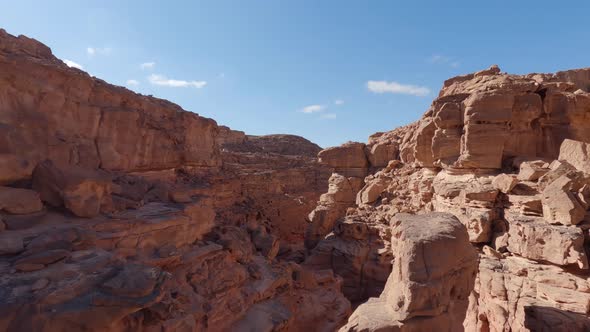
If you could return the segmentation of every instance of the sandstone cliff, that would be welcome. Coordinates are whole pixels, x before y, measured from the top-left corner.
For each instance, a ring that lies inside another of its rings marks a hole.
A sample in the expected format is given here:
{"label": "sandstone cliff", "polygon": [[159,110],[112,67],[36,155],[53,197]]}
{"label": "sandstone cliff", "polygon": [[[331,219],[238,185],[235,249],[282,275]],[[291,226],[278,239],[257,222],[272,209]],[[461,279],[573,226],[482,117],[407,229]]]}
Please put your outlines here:
{"label": "sandstone cliff", "polygon": [[303,138],[290,135],[253,136],[225,127],[169,102],[116,87],[63,64],[45,45],[25,36],[14,37],[0,29],[0,321],[0,331],[526,331],[590,331],[590,276],[588,260],[590,220],[590,68],[549,74],[508,75],[496,67],[447,80],[429,110],[415,123],[369,137],[367,144],[352,142],[324,150]]}
{"label": "sandstone cliff", "polygon": [[[367,144],[351,143],[319,152],[319,159],[334,170],[328,191],[311,214],[306,238],[310,254],[304,264],[318,268],[330,267],[343,278],[343,292],[353,303],[362,303],[342,330],[351,331],[426,331],[434,328],[415,327],[403,317],[411,317],[412,309],[401,310],[387,295],[417,273],[434,269],[443,262],[423,264],[417,272],[399,274],[399,264],[404,264],[404,251],[399,249],[389,221],[399,218],[401,212],[424,215],[414,220],[428,228],[428,211],[446,212],[455,215],[465,228],[469,240],[479,253],[479,266],[463,325],[465,331],[586,331],[590,329],[590,277],[588,262],[590,161],[587,150],[590,103],[590,68],[550,74],[510,75],[493,66],[487,70],[447,80],[438,97],[419,121],[392,131],[371,136]],[[440,330],[458,331],[453,316],[429,315]],[[445,301],[426,302],[429,312],[447,312]],[[445,249],[455,257],[458,251],[449,246],[439,252],[442,262]],[[423,306],[424,299],[415,295],[412,300]],[[342,230],[350,227],[359,230],[351,233]],[[403,294],[412,294],[411,286]]]}
{"label": "sandstone cliff", "polygon": [[326,186],[329,172],[314,159],[319,147],[297,136],[248,137],[169,102],[114,86],[65,65],[43,44],[23,36],[15,37],[0,29],[0,239],[0,331],[212,331],[237,330],[269,331],[280,329],[333,331],[345,322],[351,307],[340,291],[341,279],[328,270],[312,271],[296,264],[304,259],[303,240],[307,215]]}

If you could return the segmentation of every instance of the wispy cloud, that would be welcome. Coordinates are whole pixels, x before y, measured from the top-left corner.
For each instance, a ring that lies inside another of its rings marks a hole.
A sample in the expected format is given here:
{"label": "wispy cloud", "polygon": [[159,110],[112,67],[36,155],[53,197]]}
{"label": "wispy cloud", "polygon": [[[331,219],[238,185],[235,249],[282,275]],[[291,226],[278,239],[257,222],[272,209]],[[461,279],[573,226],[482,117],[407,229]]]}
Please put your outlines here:
{"label": "wispy cloud", "polygon": [[86,51],[89,56],[93,56],[97,54],[104,55],[110,55],[112,50],[112,49],[108,47],[102,48],[91,47],[87,47]]}
{"label": "wispy cloud", "polygon": [[205,81],[187,81],[183,80],[169,79],[162,75],[153,74],[148,77],[148,81],[153,85],[173,87],[194,87],[198,89],[202,88],[208,83]]}
{"label": "wispy cloud", "polygon": [[131,86],[136,86],[140,84],[139,81],[138,81],[134,79],[130,79],[126,81],[126,85]]}
{"label": "wispy cloud", "polygon": [[305,107],[300,110],[300,112],[309,114],[314,113],[320,112],[324,111],[326,107],[322,105],[314,104],[316,105],[310,105]]}
{"label": "wispy cloud", "polygon": [[433,64],[439,64],[448,65],[454,68],[456,68],[460,66],[460,62],[456,59],[452,57],[437,54],[431,56],[427,61]]}
{"label": "wispy cloud", "polygon": [[71,60],[65,59],[62,61],[68,66],[73,68],[77,68],[78,69],[83,70],[83,66]]}
{"label": "wispy cloud", "polygon": [[404,94],[418,96],[426,96],[430,93],[430,89],[426,87],[407,84],[403,84],[393,81],[390,82],[386,81],[368,81],[367,86],[368,90],[374,93],[383,94],[381,93]]}
{"label": "wispy cloud", "polygon": [[336,99],[334,102],[335,105],[340,105],[344,104],[344,100],[340,99]]}
{"label": "wispy cloud", "polygon": [[146,62],[141,64],[140,63],[140,67],[142,70],[149,69],[153,69],[155,67],[156,63],[154,62]]}
{"label": "wispy cloud", "polygon": [[327,113],[325,114],[321,114],[320,117],[322,119],[336,119],[337,115],[334,113]]}

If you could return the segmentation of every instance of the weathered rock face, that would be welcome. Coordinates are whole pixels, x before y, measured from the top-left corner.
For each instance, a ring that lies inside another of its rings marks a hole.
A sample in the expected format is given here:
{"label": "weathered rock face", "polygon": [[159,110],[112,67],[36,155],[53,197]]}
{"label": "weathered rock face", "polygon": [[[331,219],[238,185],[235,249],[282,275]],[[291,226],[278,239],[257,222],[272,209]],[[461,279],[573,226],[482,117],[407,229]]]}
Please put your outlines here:
{"label": "weathered rock face", "polygon": [[[552,75],[536,74],[521,76],[502,74],[496,66],[488,70],[448,80],[429,110],[416,123],[370,137],[365,152],[370,167],[354,203],[323,211],[327,215],[336,214],[333,230],[315,245],[305,263],[320,268],[331,268],[344,279],[344,294],[355,303],[362,303],[351,317],[345,329],[359,331],[410,329],[409,325],[394,323],[397,313],[389,309],[382,298],[369,298],[389,291],[390,283],[383,283],[382,275],[397,267],[395,241],[391,239],[385,222],[402,212],[420,215],[433,211],[452,213],[465,226],[469,240],[479,253],[479,268],[463,326],[454,325],[451,330],[482,331],[529,331],[560,330],[587,331],[590,325],[587,297],[589,242],[589,169],[587,117],[590,112],[590,69],[563,72]],[[372,154],[381,143],[393,151],[388,162],[375,162]],[[337,172],[345,173],[350,162],[342,158],[334,158],[331,167]],[[354,237],[341,231],[343,225],[352,225],[359,230]],[[390,250],[393,263],[374,258]],[[444,330],[443,324],[425,330]],[[347,263],[345,268],[338,264],[339,258]],[[432,318],[433,325],[444,322]],[[366,269],[369,264],[380,269]],[[364,288],[372,292],[360,292]]]}
{"label": "weathered rock face", "polygon": [[451,214],[432,213],[421,215],[398,214],[392,221],[392,229],[391,248],[394,258],[393,268],[381,297],[371,299],[357,308],[341,331],[456,331],[461,329],[467,311],[468,299],[474,285],[477,266],[477,254],[470,244],[465,227]]}
{"label": "weathered rock face", "polygon": [[49,48],[25,36],[13,37],[0,29],[0,199],[0,331],[164,331],[303,330],[334,331],[345,322],[350,312],[350,303],[341,293],[342,279],[329,270],[311,270],[298,264],[304,257],[303,240],[307,217],[327,184],[330,171],[314,159],[320,148],[303,138],[289,135],[250,137],[189,112],[169,102],[136,94],[123,88],[113,86],[67,66],[52,55]]}
{"label": "weathered rock face", "polygon": [[50,49],[36,41],[22,36],[17,38],[1,30],[0,35],[0,141],[0,164],[2,168],[0,183],[8,183],[22,179],[30,178],[32,171],[38,162],[48,159],[60,164],[125,171],[171,168],[182,165],[211,166],[218,165],[220,160],[216,140],[218,128],[214,121],[183,110],[178,106],[169,102],[136,94],[124,88],[110,85],[74,68],[70,68],[51,54]]}
{"label": "weathered rock face", "polygon": [[41,200],[54,207],[59,207],[64,206],[71,212],[80,217],[96,217],[102,209],[108,208],[108,201],[111,190],[111,180],[107,174],[98,172],[72,165],[59,167],[54,164],[51,160],[47,160],[38,164],[33,171],[33,189],[40,193]]}
{"label": "weathered rock face", "polygon": [[365,151],[365,144],[356,142],[350,142],[341,146],[325,149],[318,153],[318,157],[320,162],[328,166],[338,173],[348,176],[359,177],[363,177],[367,175],[369,164]]}
{"label": "weathered rock face", "polygon": [[[401,157],[404,162],[413,162],[422,167],[434,167],[481,168],[501,169],[502,161],[512,157],[524,156],[530,159],[541,157],[557,159],[561,142],[567,138],[583,141],[589,141],[588,122],[583,120],[585,111],[590,105],[590,97],[587,92],[588,81],[584,81],[584,75],[575,75],[578,82],[559,81],[562,76],[567,78],[568,74],[519,76],[500,73],[499,69],[493,68],[486,71],[455,78],[446,81],[439,95],[418,125],[411,138],[401,146]],[[585,89],[577,91],[575,84]]]}
{"label": "weathered rock face", "polygon": [[482,255],[480,259],[478,277],[465,324],[465,331],[587,331],[590,327],[590,321],[588,317],[588,306],[590,293],[588,287],[588,278],[569,273],[556,266],[540,264],[517,256],[511,257],[497,257]]}
{"label": "weathered rock face", "polygon": [[[172,103],[118,88],[65,65],[43,44],[23,36],[15,37],[0,31],[0,331],[280,331],[335,331],[342,327],[346,331],[413,331],[436,330],[497,331],[590,330],[590,278],[587,254],[590,241],[590,161],[587,151],[590,140],[590,69],[520,76],[501,73],[498,67],[450,79],[421,120],[389,132],[372,135],[366,143],[350,143],[324,150],[302,138],[290,135],[249,136],[189,112]],[[351,317],[351,302],[359,305]]]}

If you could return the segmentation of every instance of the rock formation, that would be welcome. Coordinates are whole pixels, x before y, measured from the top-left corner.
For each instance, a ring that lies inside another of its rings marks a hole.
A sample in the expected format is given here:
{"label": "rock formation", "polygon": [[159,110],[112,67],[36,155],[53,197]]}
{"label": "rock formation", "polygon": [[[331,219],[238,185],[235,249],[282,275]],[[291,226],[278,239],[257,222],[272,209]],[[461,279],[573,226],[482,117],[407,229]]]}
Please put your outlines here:
{"label": "rock formation", "polygon": [[[331,178],[355,176],[363,183],[354,200],[348,199],[348,204],[327,204],[321,200],[311,216],[308,228],[310,253],[304,264],[319,268],[330,268],[343,278],[343,293],[354,303],[361,303],[343,330],[358,331],[434,330],[430,327],[412,327],[404,319],[412,316],[412,308],[395,309],[395,302],[386,296],[412,279],[412,274],[398,274],[404,256],[391,237],[390,219],[412,219],[403,213],[417,214],[415,223],[426,225],[432,218],[431,211],[451,213],[465,226],[469,240],[479,254],[477,277],[470,295],[462,328],[457,325],[449,327],[447,318],[437,321],[433,314],[420,317],[438,322],[436,330],[494,331],[585,331],[590,329],[588,253],[590,159],[588,154],[590,101],[590,68],[550,74],[508,75],[495,66],[487,70],[447,80],[430,108],[419,121],[392,131],[373,135],[364,147],[366,164],[352,143],[320,152],[319,159],[335,172]],[[329,197],[348,197],[350,189],[344,186],[329,186]],[[387,163],[376,161],[376,151],[385,151]],[[352,227],[358,230],[353,236],[341,229]],[[312,218],[319,211],[332,219]],[[337,151],[347,151],[348,158],[338,157]]]}
{"label": "rock formation", "polygon": [[391,251],[394,256],[393,267],[383,291],[379,298],[372,298],[359,306],[351,316],[347,324],[339,331],[456,331],[461,329],[466,315],[469,297],[475,282],[477,263],[477,254],[470,244],[466,229],[453,215],[442,213],[434,213],[419,215],[412,215],[400,213],[392,219]]}
{"label": "rock formation", "polygon": [[0,253],[0,331],[215,331],[234,330],[267,331],[279,329],[333,331],[345,322],[351,307],[340,291],[342,280],[330,270],[310,270],[298,264],[304,260],[303,241],[307,215],[328,183],[329,170],[314,159],[320,147],[300,137],[280,135],[255,137],[217,125],[214,121],[186,111],[169,102],[110,85],[79,70],[67,67],[43,44],[23,36],[14,37],[0,29]]}
{"label": "rock formation", "polygon": [[47,46],[24,36],[15,37],[0,29],[0,331],[458,331],[590,331],[590,279],[588,253],[590,238],[590,120],[590,68],[548,74],[508,75],[496,67],[447,80],[428,111],[415,123],[370,136],[367,143],[351,142],[324,150],[303,138],[290,135],[253,136],[225,127],[169,102],[111,85],[62,63]]}

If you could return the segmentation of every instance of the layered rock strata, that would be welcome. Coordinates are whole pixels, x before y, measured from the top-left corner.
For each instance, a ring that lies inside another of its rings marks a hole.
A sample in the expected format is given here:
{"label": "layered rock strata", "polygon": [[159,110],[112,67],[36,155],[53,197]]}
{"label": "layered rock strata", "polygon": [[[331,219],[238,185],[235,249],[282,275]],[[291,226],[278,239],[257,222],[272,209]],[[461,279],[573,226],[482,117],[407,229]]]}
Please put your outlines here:
{"label": "layered rock strata", "polygon": [[[590,141],[587,117],[590,112],[590,69],[582,69],[550,74],[508,75],[493,66],[487,70],[447,80],[430,108],[419,121],[390,132],[373,135],[365,146],[365,158],[371,161],[371,153],[380,149],[395,152],[388,162],[366,166],[367,173],[353,203],[324,211],[326,215],[334,214],[332,229],[322,230],[326,235],[312,247],[305,263],[317,268],[330,267],[344,279],[344,294],[354,303],[363,303],[351,318],[357,325],[373,316],[390,323],[396,314],[381,315],[383,304],[368,299],[388,290],[389,285],[384,279],[397,264],[387,221],[402,212],[420,215],[434,211],[451,213],[465,226],[469,240],[479,253],[479,268],[464,323],[465,331],[501,331],[588,330],[589,320],[587,284],[590,280],[588,269],[589,178],[587,145]],[[336,158],[327,165],[344,177],[352,163],[348,158]],[[341,228],[354,222],[356,229],[364,229],[352,240]],[[352,145],[348,144],[329,151],[348,151]],[[335,192],[331,186],[330,196],[337,197],[349,191]],[[311,220],[310,229],[322,224]],[[326,205],[320,202],[315,211]],[[355,264],[339,264],[340,260]]]}
{"label": "layered rock strata", "polygon": [[343,324],[350,312],[350,303],[341,293],[342,279],[328,269],[314,270],[301,266],[306,218],[328,182],[329,170],[316,162],[317,145],[297,136],[281,135],[254,137],[230,129],[166,101],[142,95],[106,83],[59,61],[45,45],[24,36],[14,37],[0,29],[0,239],[0,331],[219,331],[240,330],[267,331],[283,329],[333,331]]}
{"label": "layered rock strata", "polygon": [[[14,37],[0,29],[0,314],[0,330],[17,331],[89,330],[133,331],[321,331],[350,330],[583,331],[590,330],[590,276],[587,256],[590,240],[590,160],[587,147],[590,141],[590,68],[547,74],[508,75],[496,67],[447,80],[424,117],[412,124],[371,136],[366,144],[352,142],[324,150],[302,138],[290,135],[253,136],[229,129],[169,102],[116,87],[62,63],[45,45],[24,36]],[[351,302],[358,307],[351,317]]]}

